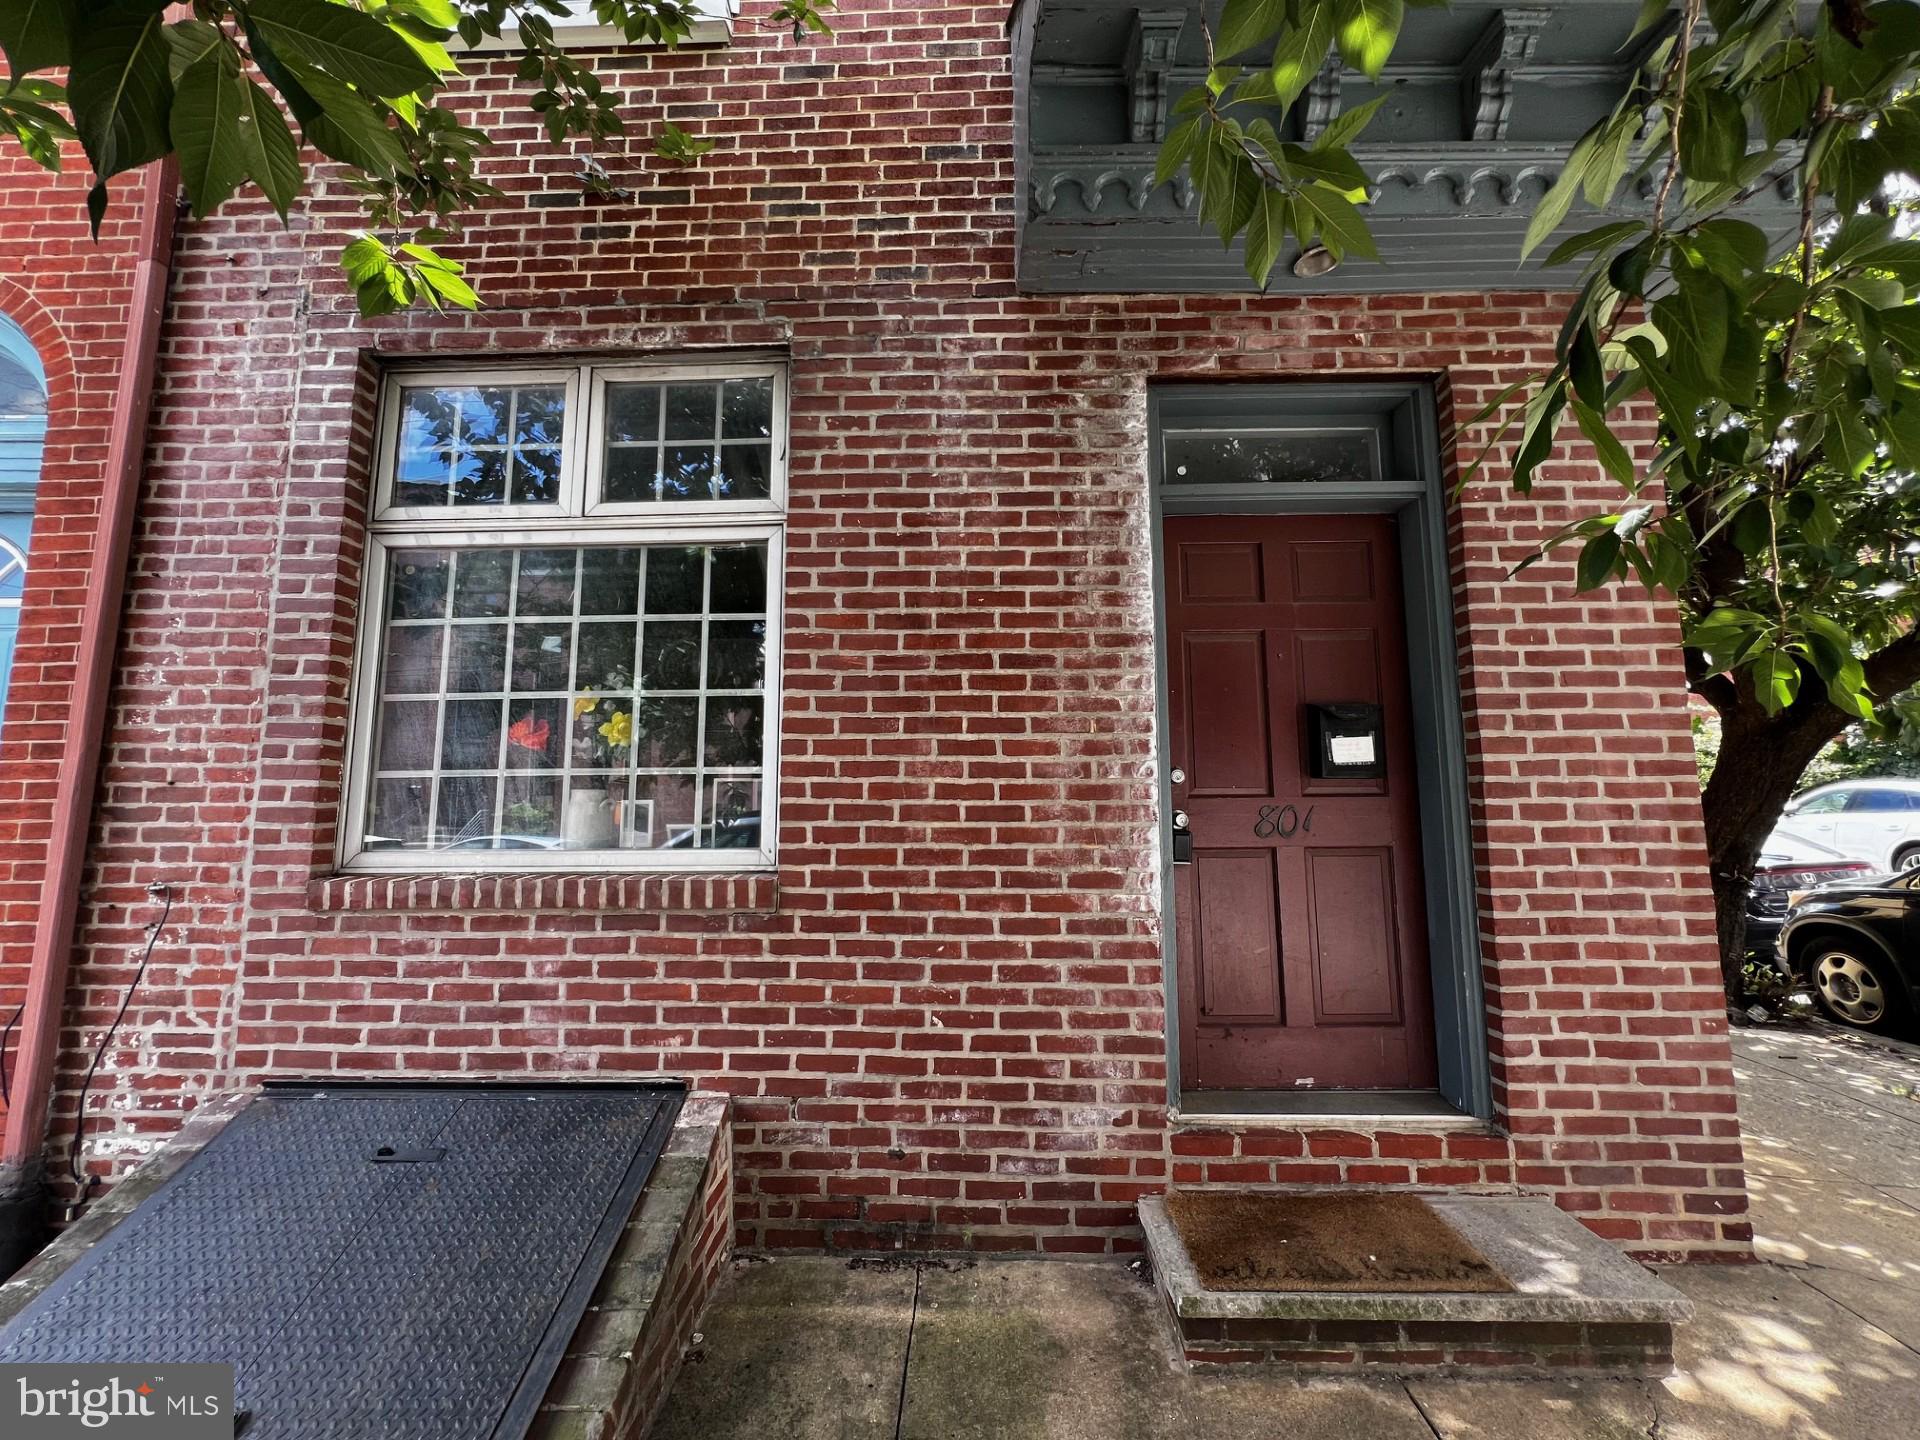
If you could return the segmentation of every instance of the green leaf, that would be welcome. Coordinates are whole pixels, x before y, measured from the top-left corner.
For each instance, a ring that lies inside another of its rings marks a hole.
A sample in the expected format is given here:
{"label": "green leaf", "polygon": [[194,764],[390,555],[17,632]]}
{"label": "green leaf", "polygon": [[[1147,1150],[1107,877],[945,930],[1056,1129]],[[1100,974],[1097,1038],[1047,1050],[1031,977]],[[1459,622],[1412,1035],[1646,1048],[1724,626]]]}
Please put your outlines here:
{"label": "green leaf", "polygon": [[1738,101],[1725,90],[1709,87],[1697,87],[1690,91],[1679,123],[1680,155],[1683,171],[1690,180],[1720,181],[1734,177],[1745,154],[1746,119]]}
{"label": "green leaf", "polygon": [[1522,242],[1521,255],[1522,261],[1556,229],[1565,218],[1581,185],[1587,167],[1591,164],[1598,139],[1606,121],[1582,136],[1570,152],[1558,179],[1537,205]]}
{"label": "green leaf", "polygon": [[1729,318],[1729,297],[1724,283],[1710,273],[1684,263],[1673,267],[1676,292],[1656,302],[1652,309],[1653,318],[1667,342],[1671,371],[1690,390],[1703,395],[1719,394],[1721,363],[1726,353]]}
{"label": "green leaf", "polygon": [[1169,182],[1189,160],[1202,130],[1202,120],[1196,115],[1171,128],[1163,143],[1157,163],[1153,183],[1156,188]]}
{"label": "green leaf", "polygon": [[1595,450],[1608,473],[1622,486],[1631,489],[1635,486],[1636,472],[1631,458],[1624,446],[1608,427],[1602,414],[1575,397],[1569,402],[1580,430]]}
{"label": "green leaf", "polygon": [[203,59],[226,52],[228,61],[237,68],[240,56],[226,33],[217,26],[194,18],[174,23],[166,28],[165,35],[169,48],[169,73],[176,86],[190,67]]}
{"label": "green leaf", "polygon": [[248,12],[254,24],[281,53],[300,59],[367,93],[387,98],[409,94],[431,85],[437,77],[401,35],[365,13],[323,0],[253,0]]}
{"label": "green leaf", "polygon": [[240,80],[238,128],[248,173],[284,222],[302,185],[298,149],[285,119],[269,93],[250,80]]}
{"label": "green leaf", "polygon": [[1754,499],[1743,505],[1735,514],[1732,522],[1731,533],[1735,546],[1742,554],[1751,558],[1763,555],[1770,550],[1773,528],[1772,512],[1766,499]]}
{"label": "green leaf", "polygon": [[1263,289],[1284,245],[1285,235],[1285,197],[1277,190],[1266,186],[1253,210],[1246,227],[1246,268],[1253,281]]}
{"label": "green leaf", "polygon": [[278,74],[265,63],[260,46],[252,50],[264,73],[273,81],[301,124],[305,139],[325,156],[378,177],[390,176],[409,164],[406,150],[380,110],[364,94],[315,69],[290,60],[279,61],[282,73]]}
{"label": "green leaf", "polygon": [[[1642,6],[1629,37],[1629,42],[1665,18],[1671,8],[1671,0],[1642,0]],[[1623,42],[1623,49],[1627,42]]]}
{"label": "green leaf", "polygon": [[1364,199],[1369,183],[1364,172],[1350,154],[1341,149],[1321,150],[1308,150],[1296,145],[1288,144],[1280,146],[1282,160],[1290,175],[1302,179],[1319,181],[1352,201]]}
{"label": "green leaf", "polygon": [[1335,0],[1336,37],[1340,52],[1346,63],[1372,79],[1378,78],[1393,48],[1404,18],[1404,0]]}
{"label": "green leaf", "polygon": [[1608,223],[1569,237],[1558,245],[1541,263],[1543,268],[1554,268],[1587,253],[1607,250],[1621,241],[1646,229],[1646,222],[1633,220]]}
{"label": "green leaf", "polygon": [[267,92],[240,74],[227,54],[216,51],[190,65],[180,78],[171,115],[172,134],[181,165],[181,176],[197,216],[203,216],[229,197],[244,179],[252,178],[284,220],[300,185],[299,153],[282,115]]}
{"label": "green leaf", "polygon": [[[1732,218],[1722,217],[1705,221],[1693,228],[1692,238],[1700,247],[1703,254],[1711,255],[1718,263],[1714,267],[1731,279],[1741,279],[1738,271],[1757,272],[1765,269],[1769,260],[1771,245],[1765,232],[1752,223]],[[1730,267],[1735,273],[1726,274]]]}
{"label": "green leaf", "polygon": [[1856,407],[1843,402],[1833,407],[1829,417],[1829,449],[1845,473],[1857,479],[1875,459],[1877,449],[1875,438]]}
{"label": "green leaf", "polygon": [[1389,96],[1382,94],[1350,110],[1343,110],[1333,118],[1313,141],[1310,148],[1316,151],[1345,147],[1362,132],[1373,116]]}
{"label": "green leaf", "polygon": [[1355,255],[1378,262],[1381,257],[1360,211],[1342,195],[1324,185],[1314,184],[1297,191],[1295,199],[1318,219],[1324,241],[1337,257]]}
{"label": "green leaf", "polygon": [[1215,53],[1224,58],[1238,55],[1278,33],[1288,18],[1288,0],[1227,0],[1215,36]]}
{"label": "green leaf", "polygon": [[4,53],[11,76],[17,80],[32,71],[58,66],[67,62],[69,53],[68,30],[61,0],[7,0],[0,8],[0,53]]}
{"label": "green leaf", "polygon": [[690,165],[715,148],[717,142],[710,138],[699,137],[668,120],[664,122],[655,142],[655,153],[680,165]]}
{"label": "green leaf", "polygon": [[179,158],[181,178],[196,217],[204,216],[233,194],[247,176],[247,152],[237,131],[241,78],[216,52],[194,62],[181,74],[175,92],[170,121],[173,144]]}
{"label": "green leaf", "polygon": [[131,6],[118,6],[93,13],[74,35],[68,89],[75,126],[97,177],[102,180],[157,159],[171,148],[168,121],[172,87],[168,68],[169,48],[158,3],[144,16]]}
{"label": "green leaf", "polygon": [[1904,353],[1913,368],[1920,368],[1920,307],[1902,305],[1892,309],[1881,310],[1876,317],[1883,337]]}
{"label": "green leaf", "polygon": [[1558,420],[1567,398],[1566,380],[1557,377],[1550,380],[1528,400],[1525,412],[1526,423],[1522,441],[1514,463],[1511,484],[1522,494],[1530,493],[1532,474],[1551,452]]}
{"label": "green leaf", "polygon": [[1773,650],[1759,657],[1752,665],[1756,695],[1767,713],[1776,713],[1792,704],[1798,693],[1801,678],[1798,664],[1788,652]]}
{"label": "green leaf", "polygon": [[1273,87],[1279,105],[1291,105],[1305,89],[1325,60],[1333,40],[1334,0],[1302,0],[1302,13],[1297,24],[1287,31],[1276,48],[1272,68]]}
{"label": "green leaf", "polygon": [[1582,191],[1589,205],[1599,209],[1608,204],[1630,165],[1633,145],[1641,126],[1639,111],[1629,109],[1616,116],[1596,143],[1592,161],[1582,176]]}
{"label": "green leaf", "polygon": [[1800,65],[1758,83],[1750,94],[1749,100],[1761,124],[1763,134],[1769,146],[1775,145],[1799,132],[1809,119],[1818,95],[1819,81],[1811,65]]}
{"label": "green leaf", "polygon": [[1568,369],[1575,393],[1590,407],[1604,407],[1606,396],[1606,384],[1601,357],[1591,325],[1583,321],[1574,328],[1567,350]]}
{"label": "green leaf", "polygon": [[1576,588],[1583,592],[1595,589],[1613,579],[1620,563],[1622,543],[1620,538],[1613,530],[1609,529],[1591,537],[1581,549],[1576,566]]}

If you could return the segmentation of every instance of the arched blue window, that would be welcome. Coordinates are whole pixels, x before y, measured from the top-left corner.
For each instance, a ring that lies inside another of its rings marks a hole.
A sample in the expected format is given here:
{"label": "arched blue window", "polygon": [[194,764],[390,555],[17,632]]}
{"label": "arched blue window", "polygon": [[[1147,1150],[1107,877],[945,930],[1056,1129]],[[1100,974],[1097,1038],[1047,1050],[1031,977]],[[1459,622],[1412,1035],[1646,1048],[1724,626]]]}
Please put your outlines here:
{"label": "arched blue window", "polygon": [[19,325],[0,313],[0,702],[4,701],[19,626],[27,567],[27,556],[48,417],[46,371],[35,348]]}

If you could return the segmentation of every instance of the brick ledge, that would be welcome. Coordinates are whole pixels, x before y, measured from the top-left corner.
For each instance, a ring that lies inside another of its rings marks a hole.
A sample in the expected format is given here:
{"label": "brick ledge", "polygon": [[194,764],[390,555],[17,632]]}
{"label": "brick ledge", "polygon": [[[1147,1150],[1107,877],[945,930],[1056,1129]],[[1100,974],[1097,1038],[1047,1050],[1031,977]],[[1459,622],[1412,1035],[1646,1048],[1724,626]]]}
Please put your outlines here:
{"label": "brick ledge", "polygon": [[459,874],[343,874],[320,877],[308,883],[307,902],[316,911],[386,912],[407,911],[520,912],[529,911],[645,911],[655,913],[773,913],[779,906],[779,886],[772,872],[572,873],[490,872]]}

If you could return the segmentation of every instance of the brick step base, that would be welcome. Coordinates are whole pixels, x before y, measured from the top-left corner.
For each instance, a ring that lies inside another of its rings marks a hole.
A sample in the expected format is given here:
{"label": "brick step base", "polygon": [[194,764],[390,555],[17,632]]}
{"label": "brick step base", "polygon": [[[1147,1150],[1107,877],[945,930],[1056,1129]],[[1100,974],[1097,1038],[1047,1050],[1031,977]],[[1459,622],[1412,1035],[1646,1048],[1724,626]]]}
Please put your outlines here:
{"label": "brick step base", "polygon": [[1435,1194],[1425,1197],[1448,1223],[1467,1237],[1515,1288],[1504,1294],[1215,1291],[1203,1287],[1160,1196],[1141,1201],[1140,1216],[1155,1279],[1185,1364],[1193,1370],[1267,1364],[1303,1369],[1419,1371],[1488,1369],[1656,1376],[1672,1371],[1674,1327],[1691,1313],[1686,1299],[1546,1200],[1525,1197]]}

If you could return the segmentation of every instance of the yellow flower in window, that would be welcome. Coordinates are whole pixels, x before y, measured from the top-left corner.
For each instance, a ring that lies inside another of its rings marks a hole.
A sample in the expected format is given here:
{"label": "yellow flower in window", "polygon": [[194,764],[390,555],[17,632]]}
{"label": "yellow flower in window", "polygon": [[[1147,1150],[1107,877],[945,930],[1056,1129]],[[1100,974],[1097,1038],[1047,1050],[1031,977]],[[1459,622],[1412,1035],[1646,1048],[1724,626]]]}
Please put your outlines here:
{"label": "yellow flower in window", "polygon": [[590,694],[577,697],[573,705],[573,714],[577,718],[585,715],[593,709],[598,702],[596,697]]}
{"label": "yellow flower in window", "polygon": [[629,746],[632,742],[632,718],[630,713],[625,711],[616,711],[610,719],[598,727],[598,733],[606,740],[610,747],[621,748]]}

